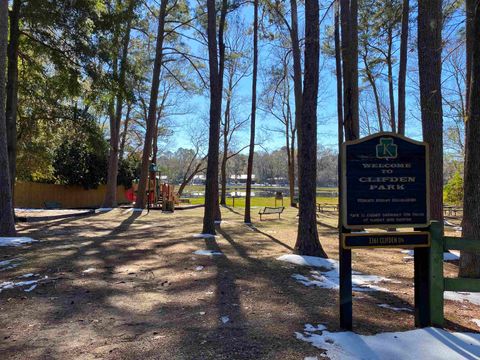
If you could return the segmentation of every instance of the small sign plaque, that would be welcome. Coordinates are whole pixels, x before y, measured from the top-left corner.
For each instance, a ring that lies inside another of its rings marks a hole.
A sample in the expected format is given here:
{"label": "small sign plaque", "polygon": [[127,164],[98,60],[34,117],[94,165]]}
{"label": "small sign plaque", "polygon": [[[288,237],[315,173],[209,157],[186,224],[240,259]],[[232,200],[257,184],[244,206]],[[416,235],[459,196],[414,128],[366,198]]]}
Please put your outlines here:
{"label": "small sign plaque", "polygon": [[382,228],[399,227],[426,227],[429,223],[429,190],[428,147],[426,143],[418,142],[393,133],[379,133],[359,140],[343,143],[342,152],[343,223],[344,228],[354,229],[378,227]]}
{"label": "small sign plaque", "polygon": [[364,248],[391,248],[389,247],[400,248],[430,247],[430,234],[427,232],[389,232],[387,233],[357,233],[343,234],[342,243],[343,247],[347,249]]}

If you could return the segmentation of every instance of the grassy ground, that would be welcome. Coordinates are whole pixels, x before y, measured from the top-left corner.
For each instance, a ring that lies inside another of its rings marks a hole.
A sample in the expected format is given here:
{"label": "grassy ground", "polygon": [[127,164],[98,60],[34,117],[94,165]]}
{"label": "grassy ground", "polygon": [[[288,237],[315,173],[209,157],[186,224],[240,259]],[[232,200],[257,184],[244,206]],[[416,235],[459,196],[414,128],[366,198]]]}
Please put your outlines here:
{"label": "grassy ground", "polygon": [[[264,207],[266,206],[271,207],[278,206],[282,206],[282,201],[277,201],[275,206],[275,197],[251,197],[252,207]],[[338,198],[328,197],[317,197],[317,203],[338,204]],[[190,204],[204,204],[206,198],[202,197],[197,197],[193,198],[189,198]],[[245,206],[245,198],[235,198],[235,207],[244,208]],[[227,206],[233,206],[233,198],[229,197],[227,199]],[[289,206],[289,198],[285,196],[283,202],[284,206]]]}
{"label": "grassy ground", "polygon": [[[253,185],[252,188],[253,190],[262,191],[260,190],[272,191],[284,189],[288,189],[288,187],[263,186],[259,186]],[[191,192],[204,191],[206,186],[202,185],[187,185],[185,188],[184,192],[186,193]],[[317,187],[317,192],[324,191],[329,191],[336,192],[338,188],[321,187]],[[243,185],[238,185],[236,186],[227,186],[227,190],[231,190],[232,191],[235,189],[243,189],[246,187]]]}
{"label": "grassy ground", "polygon": [[[30,221],[19,225],[19,235],[32,237],[40,241],[27,246],[2,248],[0,260],[19,259],[19,266],[0,272],[0,283],[8,281],[22,281],[20,277],[28,273],[39,274],[43,280],[31,293],[18,288],[0,291],[0,358],[6,359],[287,359],[322,358],[322,350],[296,339],[295,332],[301,331],[306,324],[325,324],[330,331],[338,331],[338,291],[305,286],[292,279],[293,274],[310,275],[310,269],[278,261],[276,257],[292,252],[295,245],[298,209],[287,208],[281,220],[275,218],[260,222],[255,214],[253,228],[243,224],[243,208],[222,208],[223,223],[217,229],[218,237],[209,239],[199,239],[192,236],[201,232],[203,209],[197,208],[168,214],[153,210],[149,214],[120,210],[69,218],[63,212],[23,213]],[[388,277],[396,282],[381,283],[389,292],[354,292],[354,330],[360,333],[369,334],[385,331],[402,331],[414,328],[414,318],[412,312],[397,312],[377,306],[383,304],[399,307],[413,307],[413,266],[397,248],[353,251],[353,268],[364,273]],[[480,330],[470,319],[480,319],[479,307],[468,303],[446,301],[447,328],[464,331]],[[337,212],[319,213],[317,224],[321,242],[331,258],[338,258]],[[197,250],[219,250],[225,255],[212,257],[193,254]],[[445,267],[445,276],[456,276],[458,264],[448,263]],[[228,322],[221,321],[227,315]]]}

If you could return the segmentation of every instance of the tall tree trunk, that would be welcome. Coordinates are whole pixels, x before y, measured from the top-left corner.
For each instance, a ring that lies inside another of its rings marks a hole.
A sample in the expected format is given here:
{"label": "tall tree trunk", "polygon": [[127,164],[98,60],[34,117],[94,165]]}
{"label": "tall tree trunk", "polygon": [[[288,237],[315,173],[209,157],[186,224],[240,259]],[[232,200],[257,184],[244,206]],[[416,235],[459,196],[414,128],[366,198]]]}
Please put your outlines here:
{"label": "tall tree trunk", "polygon": [[298,19],[297,0],[290,0],[291,14],[291,29],[290,33],[292,45],[293,65],[294,96],[295,100],[295,125],[297,129],[301,118],[302,104],[302,74],[301,59],[300,44],[298,32]]}
{"label": "tall tree trunk", "polygon": [[334,33],[335,55],[336,82],[337,102],[337,114],[338,136],[338,165],[337,163],[338,177],[337,181],[339,204],[339,218],[338,222],[340,233],[342,230],[340,225],[341,223],[341,187],[340,182],[342,177],[341,168],[341,148],[344,138],[343,106],[342,65],[340,38],[339,10],[340,6],[340,0],[335,0],[334,9]]}
{"label": "tall tree trunk", "polygon": [[[226,206],[226,197],[227,177],[227,163],[228,157],[227,153],[224,152],[222,155],[221,168],[221,198],[220,203],[222,206]],[[225,146],[225,142],[224,140],[224,144]]]}
{"label": "tall tree trunk", "polygon": [[6,97],[5,91],[7,47],[8,37],[8,0],[0,0],[0,236],[15,236],[16,233],[15,228],[13,208],[12,190],[10,181],[8,152],[7,145],[6,118],[4,108]]}
{"label": "tall tree trunk", "polygon": [[474,13],[476,0],[465,0],[466,20],[466,82],[466,108],[469,109],[470,91],[471,78],[472,62],[472,56],[475,39],[473,35]]}
{"label": "tall tree trunk", "polygon": [[292,207],[296,205],[294,200],[295,196],[295,144],[296,146],[295,138],[296,126],[294,120],[292,117],[292,113],[290,101],[290,94],[291,92],[289,76],[289,68],[287,59],[284,59],[283,64],[283,79],[285,86],[283,86],[283,95],[286,111],[284,111],[285,127],[285,137],[287,157],[287,165],[289,189],[289,196],[290,206]]}
{"label": "tall tree trunk", "polygon": [[319,78],[319,0],[306,0],[305,5],[305,64],[304,87],[302,103],[302,115],[298,132],[298,147],[300,163],[299,172],[299,215],[298,232],[295,249],[299,254],[313,256],[328,257],[319,242],[316,218],[316,206],[317,130],[317,102]]}
{"label": "tall tree trunk", "polygon": [[16,164],[17,142],[17,125],[18,87],[18,54],[20,35],[19,27],[21,4],[21,0],[13,0],[12,7],[10,14],[10,38],[7,49],[8,67],[6,91],[6,109],[5,107],[7,144],[9,163],[9,172],[12,190],[12,196],[13,198],[16,175]]}
{"label": "tall tree trunk", "polygon": [[392,51],[393,43],[393,31],[391,27],[388,30],[388,42],[387,59],[388,79],[389,98],[390,106],[390,124],[392,133],[397,131],[396,127],[395,108],[394,90],[393,77]]}
{"label": "tall tree trunk", "polygon": [[295,124],[291,121],[291,126],[294,126],[294,130],[293,128],[291,132],[290,147],[290,156],[291,162],[289,171],[289,175],[291,178],[290,182],[291,182],[290,188],[291,196],[290,195],[291,206],[296,206],[295,197],[296,171],[296,158],[297,160],[295,149],[296,144],[297,146],[296,132],[297,132]]}
{"label": "tall tree trunk", "polygon": [[253,36],[253,63],[252,86],[251,120],[250,129],[250,137],[249,154],[247,164],[246,196],[244,219],[244,222],[248,224],[251,223],[251,193],[253,169],[253,165],[255,145],[256,110],[257,96],[257,84],[258,62],[258,0],[254,0],[254,13]]}
{"label": "tall tree trunk", "polygon": [[155,56],[150,97],[144,146],[143,150],[142,159],[140,178],[135,206],[137,208],[145,208],[145,194],[147,185],[149,168],[151,151],[152,149],[152,142],[157,116],[157,100],[159,91],[160,79],[160,75],[163,57],[163,48],[165,25],[166,11],[168,0],[162,0],[161,2],[158,20],[158,24]]}
{"label": "tall tree trunk", "polygon": [[353,140],[358,138],[359,134],[359,117],[358,86],[358,19],[358,7],[357,0],[340,0],[341,8],[341,32],[342,46],[343,78],[343,100],[344,104],[343,108],[344,118],[345,140]]}
{"label": "tall tree trunk", "polygon": [[[110,122],[110,144],[107,176],[106,191],[103,203],[103,207],[111,208],[117,206],[117,183],[118,173],[119,153],[120,129],[122,114],[125,89],[125,83],[128,58],[128,49],[130,41],[131,26],[135,1],[130,0],[127,11],[128,17],[126,28],[122,43],[122,51],[120,61],[120,67],[118,79],[118,86],[116,98],[116,104],[115,115]],[[115,55],[114,57],[115,64],[117,61]]]}
{"label": "tall tree trunk", "polygon": [[376,107],[378,122],[379,127],[379,131],[383,132],[383,124],[381,112],[381,107],[380,100],[376,83],[375,79],[372,74],[370,70],[366,54],[363,57],[364,67],[365,65],[365,71],[367,75],[367,78],[372,88],[374,96]]}
{"label": "tall tree trunk", "polygon": [[125,149],[129,123],[130,119],[130,115],[132,107],[131,103],[127,103],[127,110],[125,118],[124,123],[123,131],[121,135],[121,139],[119,151],[119,159],[120,161],[124,159]]}
{"label": "tall tree trunk", "polygon": [[208,234],[215,234],[215,221],[217,216],[218,200],[218,174],[219,144],[221,109],[222,85],[219,75],[219,60],[217,54],[216,14],[215,0],[207,0],[207,30],[209,63],[210,91],[210,113],[209,142],[205,194],[205,205],[202,232]]}
{"label": "tall tree trunk", "polygon": [[398,81],[398,128],[398,133],[405,136],[405,125],[406,107],[405,103],[406,91],[406,80],[407,60],[408,42],[409,20],[409,0],[403,0],[401,27],[400,54],[399,66]]}
{"label": "tall tree trunk", "polygon": [[347,131],[349,138],[355,136],[359,137],[359,94],[358,77],[359,79],[358,70],[358,0],[350,0],[351,30],[350,36],[351,40],[351,58],[352,62],[350,65],[352,74],[351,81],[351,102],[352,120],[351,122],[346,120]]}
{"label": "tall tree trunk", "polygon": [[[227,0],[222,0],[222,5],[220,13],[219,27],[218,32],[218,48],[219,46],[218,63],[219,92],[218,97],[219,117],[219,121],[221,121],[221,114],[223,95],[222,97],[223,86],[223,82],[225,66],[225,50],[224,35],[226,20],[227,13],[229,4]],[[217,180],[215,181],[215,185],[216,189],[214,194],[215,198],[215,221],[220,222],[222,217],[220,208],[219,203],[219,193],[218,170],[217,172]],[[217,168],[218,166],[218,155],[217,157]]]}
{"label": "tall tree trunk", "polygon": [[[464,172],[464,213],[462,227],[462,236],[467,239],[480,241],[480,184],[479,180],[480,176],[480,169],[478,165],[480,162],[480,101],[480,64],[480,36],[480,0],[475,0],[471,33],[467,34],[474,39],[466,39],[472,43],[471,51],[472,55],[471,60],[470,97],[468,112],[468,119],[466,123],[466,131],[467,135],[466,142],[466,154]],[[461,251],[459,275],[463,277],[480,277],[480,253],[473,253]]]}
{"label": "tall tree trunk", "polygon": [[220,204],[226,207],[226,198],[227,176],[227,166],[229,146],[230,127],[231,111],[231,104],[233,88],[233,70],[229,72],[226,104],[224,114],[223,139],[223,151],[221,165],[221,197]]}
{"label": "tall tree trunk", "polygon": [[429,144],[430,170],[430,206],[432,219],[440,221],[443,225],[443,125],[441,79],[441,61],[442,41],[441,37],[442,23],[442,0],[419,0],[418,5],[418,49],[421,111],[422,121],[423,139]]}
{"label": "tall tree trunk", "polygon": [[[291,139],[293,135],[293,124],[291,115],[289,95],[288,93],[290,89],[288,88],[286,94],[287,109],[287,113],[285,135],[286,145],[287,159],[288,175],[289,189],[290,197],[289,195],[290,202],[290,206],[294,206],[295,186],[295,171],[294,152],[294,148],[295,142]],[[288,81],[288,78],[285,79]]]}

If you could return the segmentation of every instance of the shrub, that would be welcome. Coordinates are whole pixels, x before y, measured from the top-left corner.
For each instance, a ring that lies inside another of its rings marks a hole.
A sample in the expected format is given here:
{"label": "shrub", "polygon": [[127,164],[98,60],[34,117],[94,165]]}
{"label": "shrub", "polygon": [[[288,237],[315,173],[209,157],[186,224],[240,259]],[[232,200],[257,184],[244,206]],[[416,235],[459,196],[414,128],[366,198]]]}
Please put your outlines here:
{"label": "shrub", "polygon": [[460,171],[456,171],[452,178],[448,181],[444,188],[444,202],[459,205],[463,204],[463,178]]}

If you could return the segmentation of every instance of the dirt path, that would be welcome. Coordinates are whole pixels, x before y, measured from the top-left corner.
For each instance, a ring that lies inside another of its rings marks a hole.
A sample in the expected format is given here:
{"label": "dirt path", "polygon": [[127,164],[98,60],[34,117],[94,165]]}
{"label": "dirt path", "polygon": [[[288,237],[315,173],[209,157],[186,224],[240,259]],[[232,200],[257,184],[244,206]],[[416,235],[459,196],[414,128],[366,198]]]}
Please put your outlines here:
{"label": "dirt path", "polygon": [[[303,329],[306,323],[327,325],[329,330],[338,330],[337,292],[333,290],[307,287],[292,279],[292,274],[310,275],[310,269],[275,260],[278,256],[292,252],[296,234],[296,209],[288,209],[283,219],[257,222],[255,229],[242,225],[242,215],[235,210],[223,209],[223,222],[215,239],[200,239],[192,237],[201,231],[202,208],[167,214],[153,212],[144,214],[122,210],[72,217],[68,214],[37,213],[28,215],[41,217],[39,221],[25,223],[20,226],[20,234],[40,240],[29,245],[1,248],[0,261],[15,259],[17,266],[0,272],[0,281],[23,281],[18,277],[32,272],[34,279],[41,279],[33,290],[25,292],[26,286],[3,290],[0,294],[0,352],[5,359],[301,359],[308,357],[321,357],[321,351],[295,338],[295,332]],[[409,312],[397,312],[377,306],[382,303],[400,307],[413,307],[413,267],[399,250],[372,250],[354,252],[354,268],[359,271],[391,278],[397,282],[382,283],[390,292],[354,293],[355,331],[366,334],[389,330],[399,331],[413,329],[413,315]],[[446,313],[449,329],[475,331],[480,330],[470,319],[480,317],[479,307],[472,304],[447,301]],[[329,255],[334,259],[338,255],[334,213],[319,218],[321,239]],[[218,256],[206,256],[194,254],[196,250],[210,250],[224,253]],[[447,264],[446,273],[456,273],[455,264]]]}

